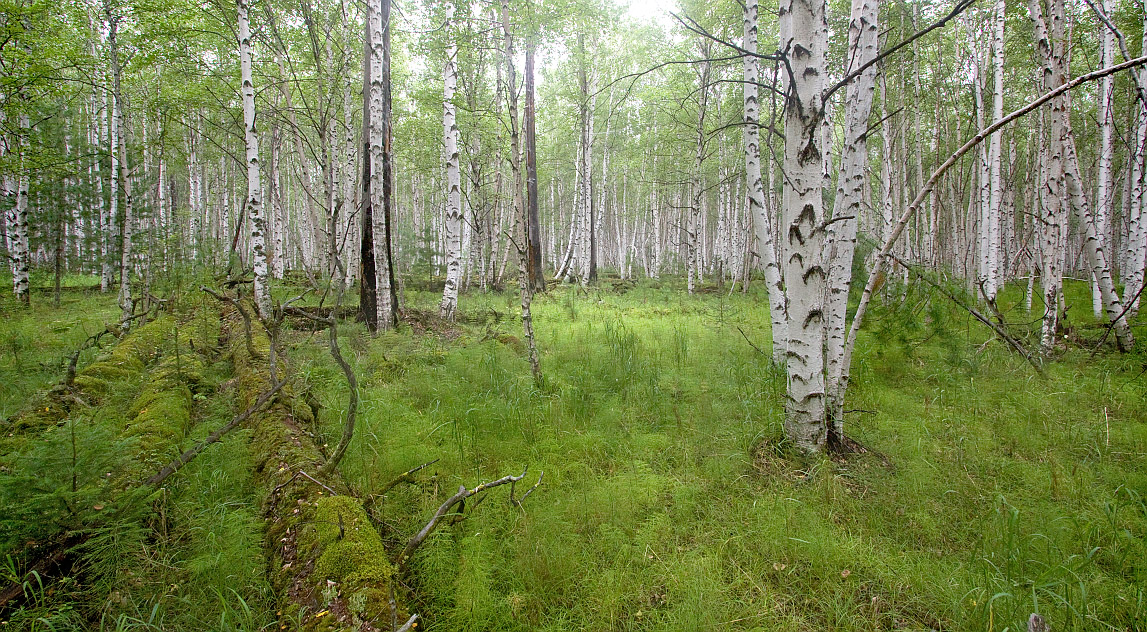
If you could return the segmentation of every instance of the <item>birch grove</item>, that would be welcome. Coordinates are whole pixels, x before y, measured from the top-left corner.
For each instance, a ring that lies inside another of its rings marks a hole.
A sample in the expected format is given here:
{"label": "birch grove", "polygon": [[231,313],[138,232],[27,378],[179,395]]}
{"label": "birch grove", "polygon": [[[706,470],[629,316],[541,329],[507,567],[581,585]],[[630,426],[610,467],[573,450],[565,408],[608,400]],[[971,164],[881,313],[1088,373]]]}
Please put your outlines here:
{"label": "birch grove", "polygon": [[[432,292],[439,317],[467,323],[488,300],[470,302],[474,293],[514,290],[530,351],[525,359],[544,384],[530,304],[547,283],[576,283],[581,296],[645,284],[700,295],[741,291],[759,301],[760,332],[741,331],[743,341],[772,340],[760,360],[785,373],[786,434],[802,450],[847,449],[849,382],[856,363],[867,362],[886,322],[865,324],[873,309],[883,316],[928,291],[930,301],[956,301],[991,318],[987,327],[1010,348],[1034,349],[1041,369],[1077,346],[1133,351],[1147,259],[1147,123],[1141,62],[1147,31],[1127,0],[996,2],[880,7],[873,1],[851,1],[847,16],[817,0],[785,0],[775,5],[682,2],[677,20],[638,22],[604,5],[564,6],[524,1],[442,5],[419,0],[399,11],[386,1],[309,0],[289,7],[236,1],[235,14],[179,4],[178,40],[161,28],[163,13],[130,0],[92,0],[62,9],[57,23],[78,45],[53,57],[48,35],[28,32],[6,41],[2,111],[3,250],[16,304],[33,304],[37,287],[67,285],[73,273],[116,292],[121,319],[137,316],[166,276],[226,274],[230,282],[251,288],[263,316],[273,313],[270,287],[357,288],[359,316],[370,331],[394,329],[423,318],[416,300]],[[1078,305],[1082,282],[1093,310]]]}

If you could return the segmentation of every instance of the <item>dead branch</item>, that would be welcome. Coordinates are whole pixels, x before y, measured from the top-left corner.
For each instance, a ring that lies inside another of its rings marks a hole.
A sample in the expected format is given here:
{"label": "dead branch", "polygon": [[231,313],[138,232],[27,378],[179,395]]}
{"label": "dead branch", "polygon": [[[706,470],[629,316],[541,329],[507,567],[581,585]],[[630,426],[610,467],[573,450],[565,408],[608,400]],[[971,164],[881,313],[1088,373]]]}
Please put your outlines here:
{"label": "dead branch", "polygon": [[955,304],[965,310],[977,320],[990,328],[1016,352],[1028,362],[1043,379],[1048,377],[1038,359],[1027,350],[1022,343],[1009,333],[1003,325],[995,322],[977,310],[960,299],[938,283],[918,271],[894,254],[890,252],[888,256],[915,276],[924,281],[937,290]]}
{"label": "dead branch", "polygon": [[1129,300],[1125,300],[1125,305],[1118,317],[1107,324],[1103,335],[1090,354],[1088,358],[1093,358],[1111,333],[1115,325],[1122,320],[1127,313],[1131,310],[1144,292],[1147,287],[1147,283],[1143,283],[1140,287],[1136,294]]}
{"label": "dead branch", "polygon": [[[404,549],[394,562],[396,567],[401,569],[409,559],[414,552],[437,527],[442,519],[448,515],[455,506],[463,503],[466,499],[481,493],[491,488],[507,484],[514,484],[523,479],[528,471],[528,466],[520,476],[508,475],[491,482],[483,483],[471,489],[460,486],[458,492],[442,504],[423,528],[409,540]],[[519,500],[515,500],[513,496],[513,488],[511,488],[510,503],[514,506],[521,506],[521,502],[542,483],[543,471],[536,484]]]}
{"label": "dead branch", "polygon": [[205,292],[222,302],[228,303],[234,306],[240,314],[243,320],[245,332],[245,343],[248,354],[253,358],[261,360],[265,358],[254,349],[252,338],[251,318],[240,301],[225,294],[221,294],[204,285],[200,285],[200,290]]}
{"label": "dead branch", "polygon": [[166,466],[146,480],[145,484],[151,486],[157,486],[200,454],[212,444],[218,442],[221,438],[244,422],[260,410],[285,386],[286,380],[275,383],[271,389],[262,395],[248,408],[195,446],[186,451]]}
{"label": "dead branch", "polygon": [[414,479],[413,475],[423,469],[438,462],[441,459],[436,459],[422,464],[408,470],[388,483],[379,491],[371,495],[371,499],[367,502],[373,502],[373,498],[377,496],[382,496],[401,483],[413,483]]}
{"label": "dead branch", "polygon": [[324,318],[296,308],[286,308],[284,314],[289,309],[290,313],[300,315],[313,321],[326,325],[329,332],[329,349],[333,358],[343,372],[348,384],[349,396],[346,421],[344,425],[343,434],[335,450],[322,467],[319,473],[328,473],[336,467],[343,457],[353,437],[355,426],[359,401],[357,379],[352,368],[341,353],[341,348],[338,342],[337,322],[338,318],[338,311],[341,304],[342,294],[341,289],[335,306],[331,308],[329,316]]}
{"label": "dead branch", "polygon": [[396,629],[395,632],[408,632],[414,628],[419,616],[418,614],[413,614],[407,621],[404,625]]}
{"label": "dead branch", "polygon": [[737,328],[748,344],[755,350],[759,353],[763,355],[768,355],[753,343],[748,337],[742,329],[738,326]]}
{"label": "dead branch", "polygon": [[115,325],[109,325],[99,332],[88,337],[70,357],[65,379],[64,386],[69,389],[73,386],[77,371],[78,362],[79,358],[83,351],[98,345],[103,336],[110,334],[122,332],[125,326],[129,325],[133,321],[145,316],[146,312],[138,314],[134,314],[120,321]]}

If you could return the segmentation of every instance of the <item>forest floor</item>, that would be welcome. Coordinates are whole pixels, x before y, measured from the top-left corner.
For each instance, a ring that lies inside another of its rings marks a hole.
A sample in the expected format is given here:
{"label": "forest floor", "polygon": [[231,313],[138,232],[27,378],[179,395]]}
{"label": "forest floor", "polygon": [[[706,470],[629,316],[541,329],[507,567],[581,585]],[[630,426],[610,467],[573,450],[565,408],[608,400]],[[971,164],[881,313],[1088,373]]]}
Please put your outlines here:
{"label": "forest floor", "polygon": [[[544,483],[518,508],[497,488],[464,521],[439,529],[417,552],[401,578],[409,611],[421,613],[428,630],[1018,630],[1037,611],[1057,630],[1140,630],[1147,622],[1147,354],[1088,353],[1102,332],[1091,320],[1087,287],[1069,285],[1072,329],[1045,382],[965,314],[917,289],[875,308],[856,352],[845,432],[866,450],[847,457],[800,459],[782,441],[784,374],[770,365],[767,303],[755,287],[748,295],[717,288],[690,297],[674,280],[555,288],[533,302],[544,381],[531,380],[513,294],[464,294],[456,325],[433,317],[439,295],[407,288],[408,323],[375,339],[357,322],[340,323],[340,343],[358,378],[361,402],[356,436],[340,466],[348,483],[367,498],[410,467],[438,460],[373,503],[385,543],[396,551],[456,489],[528,470],[530,484],[544,470]],[[237,430],[174,476],[129,520],[69,524],[68,504],[104,502],[85,490],[130,457],[133,445],[97,432],[98,424],[66,423],[46,440],[9,433],[4,422],[63,374],[65,359],[86,336],[116,318],[114,296],[71,290],[56,308],[43,292],[29,313],[0,298],[0,425],[9,435],[0,452],[0,558],[46,534],[45,512],[57,516],[58,527],[95,531],[75,580],[40,589],[32,581],[20,609],[5,612],[0,629],[252,630],[277,628],[245,445],[251,434]],[[328,353],[326,336],[300,327],[284,336],[296,381],[319,410],[320,442],[337,443],[347,405],[347,383]],[[206,360],[185,446],[234,414],[228,358]],[[131,398],[108,396],[91,419],[127,415]],[[1010,321],[1031,322],[1014,290],[1000,298]],[[185,301],[205,301],[187,284]],[[19,576],[11,560],[0,574]]]}

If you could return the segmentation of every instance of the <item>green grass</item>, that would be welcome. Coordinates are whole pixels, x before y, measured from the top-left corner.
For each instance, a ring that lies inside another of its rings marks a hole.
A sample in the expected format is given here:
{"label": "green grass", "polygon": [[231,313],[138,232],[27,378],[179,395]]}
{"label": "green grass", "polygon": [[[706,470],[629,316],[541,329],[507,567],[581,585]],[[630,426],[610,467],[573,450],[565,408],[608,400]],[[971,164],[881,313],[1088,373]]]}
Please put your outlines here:
{"label": "green grass", "polygon": [[[362,494],[372,493],[410,467],[439,458],[413,485],[399,485],[373,506],[388,547],[400,546],[461,483],[470,486],[529,468],[528,482],[545,470],[544,484],[518,510],[500,487],[463,522],[442,527],[420,548],[402,579],[412,592],[409,605],[431,630],[1021,630],[1031,611],[1045,615],[1055,631],[1147,629],[1147,353],[1090,355],[1082,345],[1098,341],[1086,287],[1068,284],[1072,346],[1058,350],[1046,382],[997,342],[980,325],[920,290],[875,306],[855,356],[845,431],[870,451],[848,459],[797,458],[782,440],[784,376],[745,340],[769,350],[767,304],[759,292],[686,296],[679,280],[641,283],[627,292],[563,287],[537,298],[533,306],[544,380],[535,385],[522,350],[517,298],[512,293],[463,295],[461,325],[430,324],[429,334],[403,329],[373,338],[357,323],[340,324],[344,354],[356,369],[363,398],[358,430],[341,469]],[[138,571],[124,586],[98,594],[74,592],[35,611],[58,629],[259,629],[275,619],[263,571],[262,535],[242,431],[212,448],[173,478],[166,493],[148,503],[144,532],[125,528],[103,539]],[[59,311],[45,302],[0,324],[0,337],[21,328],[32,342],[21,349],[24,362],[58,361],[82,335],[50,330],[56,320],[94,328],[115,317],[114,298],[68,292]],[[321,441],[337,442],[347,398],[345,381],[326,351],[326,335],[297,331],[286,337],[295,372],[321,406]],[[206,399],[197,400],[190,441],[224,421],[234,408],[225,360],[205,367]],[[58,363],[36,371],[2,365],[3,387],[26,396],[60,376]],[[1000,300],[1010,322],[1029,322],[1018,288],[1007,288]],[[411,291],[406,304],[433,312],[438,295]],[[44,444],[37,459],[59,458],[59,446]],[[132,392],[107,409],[130,408]],[[29,618],[17,628],[50,629]],[[1030,323],[1024,337],[1037,340],[1038,323]],[[92,607],[107,615],[93,624]]]}
{"label": "green grass", "polygon": [[[165,330],[155,354],[163,359],[142,372],[139,365],[125,375],[113,374],[106,380],[106,395],[93,407],[79,407],[59,425],[29,431],[4,427],[0,466],[0,577],[5,584],[18,573],[13,559],[30,540],[47,541],[65,531],[87,536],[77,551],[81,559],[71,579],[42,586],[33,580],[27,585],[28,602],[4,615],[0,628],[18,630],[265,630],[275,619],[262,550],[263,524],[246,452],[251,432],[238,430],[185,467],[159,490],[132,491],[138,481],[231,418],[235,407],[234,390],[224,385],[232,370],[228,361],[210,353],[216,344],[211,321],[192,320],[176,326],[199,296],[180,304],[178,316],[152,322]],[[0,328],[0,336],[24,331],[33,342],[26,350],[27,360],[65,356],[91,332],[119,319],[114,296],[69,291],[57,309],[48,302],[34,303],[31,311],[13,305],[12,315]],[[5,386],[25,398],[60,378],[63,369],[52,365],[36,371],[1,365],[0,376]],[[80,362],[81,374],[96,353],[92,351]],[[74,323],[70,329],[57,331],[57,321]],[[12,402],[12,413],[23,407],[23,402]]]}
{"label": "green grass", "polygon": [[[739,333],[768,350],[768,327],[763,296],[716,293],[690,298],[669,282],[663,288],[642,285],[626,294],[561,287],[533,304],[545,382],[537,387],[512,336],[519,337],[514,295],[465,295],[462,310],[488,320],[421,337],[405,330],[371,339],[359,325],[344,326],[344,349],[352,349],[363,398],[359,432],[342,467],[354,484],[368,494],[411,466],[440,458],[417,486],[396,487],[379,506],[392,544],[410,536],[460,483],[469,486],[529,467],[531,478],[544,469],[545,482],[520,510],[508,506],[503,488],[459,526],[444,528],[420,549],[409,572],[415,603],[431,630],[727,630],[1021,629],[1031,611],[1043,613],[1055,630],[1140,629],[1146,626],[1147,412],[1141,354],[1121,357],[1068,350],[1044,383],[997,342],[979,350],[989,334],[965,316],[910,292],[905,305],[878,307],[857,352],[846,431],[872,451],[849,460],[795,459],[780,440],[785,379]],[[327,435],[334,442],[347,397],[342,379],[318,341],[300,346],[300,368],[321,399]],[[407,304],[432,311],[438,297],[411,292]],[[1084,317],[1071,314],[1082,335],[1098,335]],[[1072,286],[1069,300],[1086,307],[1084,290]],[[1007,292],[1000,302],[1012,306],[1021,296]]]}

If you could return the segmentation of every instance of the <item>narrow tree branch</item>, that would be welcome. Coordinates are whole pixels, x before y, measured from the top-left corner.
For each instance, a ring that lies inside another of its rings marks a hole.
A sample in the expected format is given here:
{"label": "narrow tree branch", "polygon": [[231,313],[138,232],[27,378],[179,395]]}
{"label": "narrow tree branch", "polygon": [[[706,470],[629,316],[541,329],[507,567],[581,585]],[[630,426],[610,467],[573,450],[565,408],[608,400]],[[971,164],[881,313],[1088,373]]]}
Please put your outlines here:
{"label": "narrow tree branch", "polygon": [[1000,324],[994,322],[986,316],[954,295],[941,285],[905,262],[894,254],[888,255],[896,262],[918,278],[924,281],[941,293],[951,301],[966,311],[979,321],[990,328],[1018,354],[1022,356],[1035,370],[1041,377],[1046,379],[1047,375],[1037,359],[1015,338]]}
{"label": "narrow tree branch", "polygon": [[849,73],[838,82],[829,88],[823,93],[822,102],[827,102],[834,93],[873,66],[931,32],[943,27],[949,22],[975,3],[975,0],[959,0],[950,12],[936,22],[921,30],[865,63]]}
{"label": "narrow tree branch", "polygon": [[[513,484],[523,479],[528,471],[528,466],[520,476],[508,475],[493,481],[481,484],[469,490],[464,486],[460,486],[458,492],[441,504],[428,523],[416,534],[411,538],[395,561],[395,565],[400,569],[404,566],[414,552],[437,527],[440,523],[441,519],[447,516],[453,507],[462,503],[468,498],[492,488],[507,484]],[[536,484],[527,492],[526,497],[541,483],[544,471]],[[511,489],[511,504],[515,503]],[[515,504],[520,507],[520,500]]]}
{"label": "narrow tree branch", "polygon": [[1125,306],[1116,319],[1107,324],[1103,335],[1088,357],[1093,358],[1111,333],[1116,324],[1120,322],[1124,317],[1132,308],[1143,293],[1145,288],[1147,288],[1147,283],[1143,283],[1133,297],[1129,300],[1125,301]]}
{"label": "narrow tree branch", "polygon": [[891,250],[924,200],[930,195],[940,179],[962,156],[975,147],[994,132],[1040,107],[1055,98],[1085,83],[1147,63],[1147,55],[1080,76],[1048,92],[1024,106],[1007,115],[980,131],[952,154],[933,172],[917,195],[908,205],[876,255],[873,268],[858,305],[847,336],[845,367],[849,365],[856,338],[871,298],[891,256]]}

